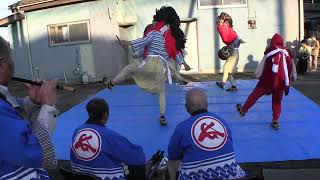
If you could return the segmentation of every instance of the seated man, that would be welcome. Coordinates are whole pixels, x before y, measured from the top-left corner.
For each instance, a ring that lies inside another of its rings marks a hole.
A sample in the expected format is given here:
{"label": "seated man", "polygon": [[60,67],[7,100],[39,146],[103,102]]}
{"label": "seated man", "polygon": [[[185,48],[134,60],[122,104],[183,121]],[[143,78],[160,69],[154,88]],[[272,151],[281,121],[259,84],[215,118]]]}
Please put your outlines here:
{"label": "seated man", "polygon": [[[103,179],[126,179],[125,174],[124,167],[131,166],[142,166],[144,171],[145,156],[142,148],[129,142],[127,139],[114,131],[104,126],[108,122],[109,110],[108,105],[105,100],[97,98],[91,100],[86,106],[89,118],[85,123],[76,129],[74,133],[70,152],[71,156],[71,166],[74,171],[92,174]],[[139,175],[140,179],[144,179],[145,174],[143,173]]]}
{"label": "seated man", "polygon": [[[41,179],[41,180],[50,179],[47,172],[42,168],[51,169],[55,169],[57,165],[54,148],[51,139],[51,135],[55,127],[57,109],[54,107],[57,101],[56,85],[57,81],[52,81],[44,82],[41,86],[31,85],[27,85],[27,91],[29,96],[23,99],[13,97],[8,88],[8,84],[11,82],[14,71],[14,64],[11,49],[5,40],[0,35],[0,129],[1,127],[0,136],[0,179],[30,179],[34,180]],[[31,118],[33,113],[38,109],[41,109],[36,119]]]}
{"label": "seated man", "polygon": [[[180,179],[178,180],[193,179],[233,179],[245,177],[245,171],[236,163],[232,137],[230,129],[225,121],[216,115],[207,111],[208,104],[206,94],[199,89],[193,89],[187,92],[185,100],[186,100],[186,111],[191,114],[191,117],[177,125],[177,126],[170,140],[168,147],[168,156],[169,162],[168,162],[170,178],[171,180]],[[179,169],[177,174],[178,167]]]}

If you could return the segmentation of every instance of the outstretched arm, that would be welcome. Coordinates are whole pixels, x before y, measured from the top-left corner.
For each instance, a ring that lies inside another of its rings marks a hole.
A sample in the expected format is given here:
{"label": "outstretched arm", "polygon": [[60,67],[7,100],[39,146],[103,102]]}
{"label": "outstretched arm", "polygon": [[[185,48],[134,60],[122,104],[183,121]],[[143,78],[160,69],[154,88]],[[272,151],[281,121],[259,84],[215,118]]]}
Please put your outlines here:
{"label": "outstretched arm", "polygon": [[142,38],[137,39],[132,41],[125,41],[124,45],[131,45],[134,52],[134,53],[136,52],[143,51],[146,46],[153,40],[154,36],[155,31],[154,33],[153,31],[149,33],[148,34],[148,35]]}
{"label": "outstretched arm", "polygon": [[180,52],[176,55],[175,61],[176,59],[176,61],[179,65],[183,65],[186,71],[187,71],[191,70],[190,66],[185,62],[183,54]]}

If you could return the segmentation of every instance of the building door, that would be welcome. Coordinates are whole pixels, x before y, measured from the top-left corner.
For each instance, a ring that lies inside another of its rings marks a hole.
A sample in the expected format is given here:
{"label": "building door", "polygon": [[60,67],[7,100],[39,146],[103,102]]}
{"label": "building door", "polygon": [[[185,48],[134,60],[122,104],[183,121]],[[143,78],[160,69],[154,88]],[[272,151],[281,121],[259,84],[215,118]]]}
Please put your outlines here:
{"label": "building door", "polygon": [[189,65],[192,69],[189,71],[185,71],[183,66],[180,72],[183,73],[195,73],[199,72],[199,66],[198,47],[197,28],[197,21],[195,20],[182,20],[181,27],[186,36],[187,40],[185,51],[186,51],[185,60]]}

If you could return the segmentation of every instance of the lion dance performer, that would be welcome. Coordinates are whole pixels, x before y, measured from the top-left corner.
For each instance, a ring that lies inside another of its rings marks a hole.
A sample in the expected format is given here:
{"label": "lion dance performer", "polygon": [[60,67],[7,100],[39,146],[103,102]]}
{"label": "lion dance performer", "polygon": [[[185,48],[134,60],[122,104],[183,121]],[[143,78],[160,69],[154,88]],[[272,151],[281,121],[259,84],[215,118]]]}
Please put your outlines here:
{"label": "lion dance performer", "polygon": [[227,46],[227,47],[231,49],[231,54],[232,55],[227,58],[223,68],[223,77],[221,82],[216,82],[217,86],[223,89],[225,89],[225,84],[228,79],[230,80],[231,86],[227,91],[237,91],[237,87],[235,85],[235,81],[232,74],[235,72],[239,59],[239,51],[238,49],[241,43],[245,43],[244,42],[237,34],[233,29],[233,23],[232,19],[230,15],[224,12],[222,12],[218,17],[218,21],[217,28],[222,40]]}
{"label": "lion dance performer", "polygon": [[265,54],[262,60],[259,64],[256,71],[256,75],[259,81],[255,88],[248,98],[244,105],[239,104],[238,103],[236,107],[242,117],[253,106],[260,97],[264,95],[268,95],[272,94],[272,100],[273,120],[271,126],[274,130],[279,128],[278,120],[280,116],[281,110],[281,103],[283,94],[288,95],[289,91],[289,87],[292,80],[296,80],[297,76],[296,69],[295,65],[293,61],[292,54],[286,48],[283,43],[283,38],[278,34],[276,34],[272,37],[270,46],[266,49]]}
{"label": "lion dance performer", "polygon": [[181,51],[185,48],[186,39],[184,34],[180,28],[180,19],[175,10],[171,7],[164,6],[157,10],[153,18],[155,22],[154,26],[149,28],[146,36],[132,41],[120,41],[121,46],[131,46],[134,53],[143,51],[146,47],[146,58],[142,59],[135,59],[134,62],[126,66],[117,76],[112,79],[104,80],[105,83],[109,89],[123,81],[132,77],[138,86],[144,90],[151,93],[155,93],[159,95],[160,115],[160,125],[166,125],[165,110],[166,110],[165,87],[165,82],[168,77],[169,84],[172,82],[171,75],[167,62],[168,58],[172,58],[179,62],[184,62],[184,58]]}

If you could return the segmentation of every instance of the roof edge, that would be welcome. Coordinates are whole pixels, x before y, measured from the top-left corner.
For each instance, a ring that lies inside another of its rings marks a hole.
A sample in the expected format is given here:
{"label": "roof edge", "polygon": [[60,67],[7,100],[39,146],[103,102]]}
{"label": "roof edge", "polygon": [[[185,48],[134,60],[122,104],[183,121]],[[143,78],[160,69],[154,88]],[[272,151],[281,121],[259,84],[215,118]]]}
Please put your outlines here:
{"label": "roof edge", "polygon": [[0,27],[6,27],[11,24],[12,24],[25,18],[26,17],[22,14],[20,13],[17,13],[10,15],[4,18],[0,19]]}
{"label": "roof edge", "polygon": [[43,0],[43,1],[27,4],[25,4],[17,3],[12,6],[9,6],[12,12],[24,11],[25,12],[35,11],[37,10],[46,9],[54,7],[63,6],[73,4],[88,2],[93,1],[98,1],[96,0]]}

